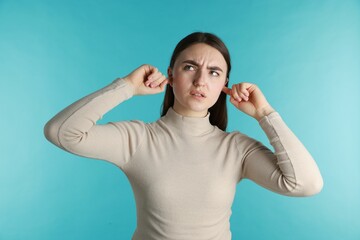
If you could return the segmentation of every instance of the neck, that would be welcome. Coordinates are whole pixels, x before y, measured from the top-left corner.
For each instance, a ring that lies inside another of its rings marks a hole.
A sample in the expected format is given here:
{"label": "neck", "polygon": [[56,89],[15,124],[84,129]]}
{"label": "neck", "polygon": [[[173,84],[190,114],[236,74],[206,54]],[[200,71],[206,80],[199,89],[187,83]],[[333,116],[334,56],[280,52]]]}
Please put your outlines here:
{"label": "neck", "polygon": [[206,117],[208,113],[208,109],[199,111],[189,110],[191,109],[184,108],[175,100],[173,107],[173,110],[177,113],[185,117],[196,117],[201,118]]}
{"label": "neck", "polygon": [[199,136],[208,133],[214,129],[214,126],[211,125],[209,119],[210,115],[208,112],[204,117],[185,116],[176,112],[173,108],[169,108],[169,109],[165,116],[163,118],[162,116],[162,121],[167,125],[175,128],[181,132],[182,134],[186,134],[194,136]]}
{"label": "neck", "polygon": [[173,107],[173,110],[178,114],[183,116],[184,117],[199,118],[203,118],[207,116],[208,115],[208,111],[195,112],[193,111],[183,111],[180,109]]}

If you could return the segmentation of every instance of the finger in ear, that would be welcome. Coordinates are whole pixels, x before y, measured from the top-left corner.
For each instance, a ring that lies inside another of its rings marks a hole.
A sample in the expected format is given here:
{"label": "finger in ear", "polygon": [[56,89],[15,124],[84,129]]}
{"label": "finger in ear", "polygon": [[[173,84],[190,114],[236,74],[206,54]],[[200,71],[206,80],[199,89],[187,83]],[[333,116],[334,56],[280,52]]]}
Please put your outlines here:
{"label": "finger in ear", "polygon": [[173,76],[171,67],[168,67],[168,72],[167,70],[168,76],[167,80],[168,78],[168,83],[172,88],[173,82]]}

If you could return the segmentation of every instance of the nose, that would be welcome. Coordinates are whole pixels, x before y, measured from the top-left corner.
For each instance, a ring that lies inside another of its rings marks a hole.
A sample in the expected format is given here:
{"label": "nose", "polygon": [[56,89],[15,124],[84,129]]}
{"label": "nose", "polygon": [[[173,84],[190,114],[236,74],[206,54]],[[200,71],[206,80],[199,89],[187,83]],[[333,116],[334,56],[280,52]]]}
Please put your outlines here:
{"label": "nose", "polygon": [[205,86],[206,84],[206,76],[205,72],[204,72],[201,70],[199,70],[195,76],[194,81],[193,79],[193,84],[196,86]]}

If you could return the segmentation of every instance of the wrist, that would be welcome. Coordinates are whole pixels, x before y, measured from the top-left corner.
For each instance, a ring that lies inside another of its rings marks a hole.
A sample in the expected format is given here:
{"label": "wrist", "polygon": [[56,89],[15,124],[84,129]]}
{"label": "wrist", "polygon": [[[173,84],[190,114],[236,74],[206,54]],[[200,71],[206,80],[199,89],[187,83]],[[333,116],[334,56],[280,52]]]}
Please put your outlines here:
{"label": "wrist", "polygon": [[125,77],[124,79],[123,77],[123,79],[130,88],[132,88],[133,95],[138,95],[138,92],[137,94],[136,89],[134,85],[131,80],[130,80]]}
{"label": "wrist", "polygon": [[255,117],[257,121],[260,121],[263,117],[267,116],[272,113],[276,111],[269,105],[266,106],[256,110],[256,115]]}

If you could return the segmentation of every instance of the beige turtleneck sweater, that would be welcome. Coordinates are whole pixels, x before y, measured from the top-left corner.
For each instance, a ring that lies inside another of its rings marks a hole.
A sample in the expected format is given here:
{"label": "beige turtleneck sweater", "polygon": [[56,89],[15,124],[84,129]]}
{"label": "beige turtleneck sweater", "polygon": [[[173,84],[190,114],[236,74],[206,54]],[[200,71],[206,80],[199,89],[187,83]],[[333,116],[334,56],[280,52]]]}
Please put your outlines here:
{"label": "beige turtleneck sweater", "polygon": [[126,174],[134,192],[137,211],[137,227],[133,236],[133,240],[192,240],[230,240],[231,236],[229,220],[237,183],[242,179],[247,178],[272,191],[289,196],[308,196],[318,193],[322,187],[322,177],[316,164],[309,153],[276,112],[261,119],[259,123],[274,148],[275,153],[259,142],[239,132],[227,133],[210,124],[209,115],[204,118],[195,118],[180,116],[171,107],[165,116],[150,124],[139,121],[131,121],[117,122],[100,125],[96,123],[104,114],[133,95],[133,87],[120,78],[106,87],[77,101],[63,110],[45,125],[45,137],[59,147],[72,153],[86,157],[105,160],[115,164]]}

